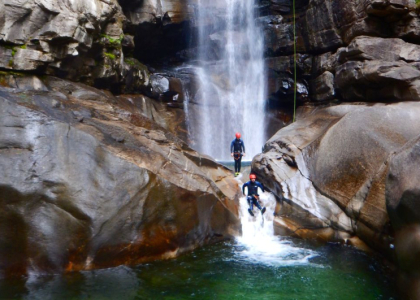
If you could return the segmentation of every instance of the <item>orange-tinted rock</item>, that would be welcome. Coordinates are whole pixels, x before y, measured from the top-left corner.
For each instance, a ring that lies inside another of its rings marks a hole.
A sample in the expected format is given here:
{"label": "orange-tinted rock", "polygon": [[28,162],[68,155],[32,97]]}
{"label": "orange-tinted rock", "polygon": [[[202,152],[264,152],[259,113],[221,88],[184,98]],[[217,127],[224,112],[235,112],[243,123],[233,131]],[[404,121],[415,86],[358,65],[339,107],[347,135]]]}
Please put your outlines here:
{"label": "orange-tinted rock", "polygon": [[[393,232],[389,222],[385,198],[385,189],[388,166],[387,160],[392,152],[397,150],[408,141],[417,135],[420,130],[420,122],[416,116],[420,111],[420,105],[416,102],[385,105],[377,104],[372,106],[362,105],[340,105],[316,109],[302,108],[298,116],[298,121],[278,131],[264,146],[264,153],[255,157],[251,165],[261,180],[278,198],[292,204],[287,216],[304,227],[308,219],[317,218],[327,227],[347,233],[351,236],[357,235],[367,245],[388,255],[393,256],[391,248]],[[311,217],[303,216],[302,211],[307,213]]]}
{"label": "orange-tinted rock", "polygon": [[28,84],[25,90],[0,88],[0,170],[0,219],[6,222],[0,222],[0,274],[7,275],[32,273],[39,274],[109,267],[124,264],[131,265],[156,259],[170,258],[207,243],[232,237],[241,231],[237,208],[239,187],[230,170],[191,149],[174,135],[143,115],[136,107],[96,89],[46,76],[42,82],[49,91],[37,90]]}

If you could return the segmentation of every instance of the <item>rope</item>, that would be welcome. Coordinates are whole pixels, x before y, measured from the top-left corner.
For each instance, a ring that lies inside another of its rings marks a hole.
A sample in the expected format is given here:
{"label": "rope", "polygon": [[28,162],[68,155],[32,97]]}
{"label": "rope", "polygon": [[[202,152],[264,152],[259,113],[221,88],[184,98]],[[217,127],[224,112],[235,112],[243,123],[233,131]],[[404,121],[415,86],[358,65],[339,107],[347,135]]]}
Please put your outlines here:
{"label": "rope", "polygon": [[295,122],[296,110],[296,98],[297,88],[297,84],[296,79],[297,81],[296,68],[296,24],[295,5],[295,0],[293,0],[293,25],[294,43],[294,103],[293,118],[293,122]]}

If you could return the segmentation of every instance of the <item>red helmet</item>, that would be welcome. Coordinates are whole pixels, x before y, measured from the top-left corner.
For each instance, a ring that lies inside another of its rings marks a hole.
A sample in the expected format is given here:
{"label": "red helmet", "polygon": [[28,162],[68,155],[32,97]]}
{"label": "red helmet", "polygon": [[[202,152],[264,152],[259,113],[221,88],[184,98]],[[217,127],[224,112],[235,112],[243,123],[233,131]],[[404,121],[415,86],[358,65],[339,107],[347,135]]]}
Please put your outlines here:
{"label": "red helmet", "polygon": [[254,174],[250,174],[249,177],[251,179],[256,179],[256,175]]}
{"label": "red helmet", "polygon": [[235,135],[238,140],[241,136],[241,135],[238,131]]}

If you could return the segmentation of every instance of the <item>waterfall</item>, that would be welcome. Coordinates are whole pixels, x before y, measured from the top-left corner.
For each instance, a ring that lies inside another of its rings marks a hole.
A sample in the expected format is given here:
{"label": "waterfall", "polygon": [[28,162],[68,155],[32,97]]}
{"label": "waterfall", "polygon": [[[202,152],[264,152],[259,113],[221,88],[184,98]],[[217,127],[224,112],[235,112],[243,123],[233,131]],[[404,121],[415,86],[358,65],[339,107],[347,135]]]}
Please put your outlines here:
{"label": "waterfall", "polygon": [[262,30],[256,24],[256,8],[254,0],[227,0],[221,1],[199,0],[197,6],[198,50],[196,71],[199,87],[189,106],[188,113],[190,139],[194,148],[219,160],[225,160],[230,159],[230,143],[234,138],[236,132],[240,132],[245,143],[247,156],[243,160],[250,159],[260,151],[265,141],[264,115],[266,92],[266,81],[264,69],[263,50],[263,37]]}
{"label": "waterfall", "polygon": [[255,217],[251,217],[248,212],[248,204],[245,196],[240,199],[240,208],[239,212],[242,226],[242,236],[238,237],[237,241],[240,246],[246,248],[238,253],[242,259],[260,264],[276,266],[307,265],[311,264],[309,259],[318,255],[315,251],[295,246],[292,242],[281,238],[281,237],[274,235],[273,222],[274,218],[273,214],[276,204],[276,200],[272,194],[267,192],[260,195],[261,204],[266,207],[266,211],[263,216],[255,207],[254,212]]}

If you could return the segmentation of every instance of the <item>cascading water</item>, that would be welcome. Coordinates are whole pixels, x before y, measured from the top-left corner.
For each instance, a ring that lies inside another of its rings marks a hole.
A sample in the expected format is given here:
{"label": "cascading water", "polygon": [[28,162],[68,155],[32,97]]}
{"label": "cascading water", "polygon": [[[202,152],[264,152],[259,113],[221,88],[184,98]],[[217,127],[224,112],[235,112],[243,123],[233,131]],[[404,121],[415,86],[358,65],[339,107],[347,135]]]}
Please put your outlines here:
{"label": "cascading water", "polygon": [[255,217],[251,217],[247,211],[248,207],[246,197],[240,198],[240,214],[242,226],[242,236],[237,238],[238,245],[245,248],[238,252],[238,253],[244,260],[261,264],[273,266],[285,266],[304,265],[311,264],[309,260],[313,257],[319,255],[309,249],[300,248],[292,244],[291,242],[274,235],[273,222],[274,217],[273,213],[275,209],[276,203],[274,196],[269,193],[264,193],[260,195],[261,204],[267,209],[263,216],[256,208],[254,210]]}
{"label": "cascading water", "polygon": [[[265,140],[264,119],[266,78],[265,80],[263,53],[263,36],[262,31],[256,24],[255,5],[254,0],[231,0],[221,1],[199,0],[197,6],[197,24],[199,31],[198,61],[197,74],[199,81],[199,89],[188,109],[189,119],[189,132],[194,148],[219,160],[225,160],[230,159],[230,144],[237,131],[241,133],[246,146],[247,157],[251,158],[260,152]],[[191,109],[191,105],[196,105],[196,109]]]}

